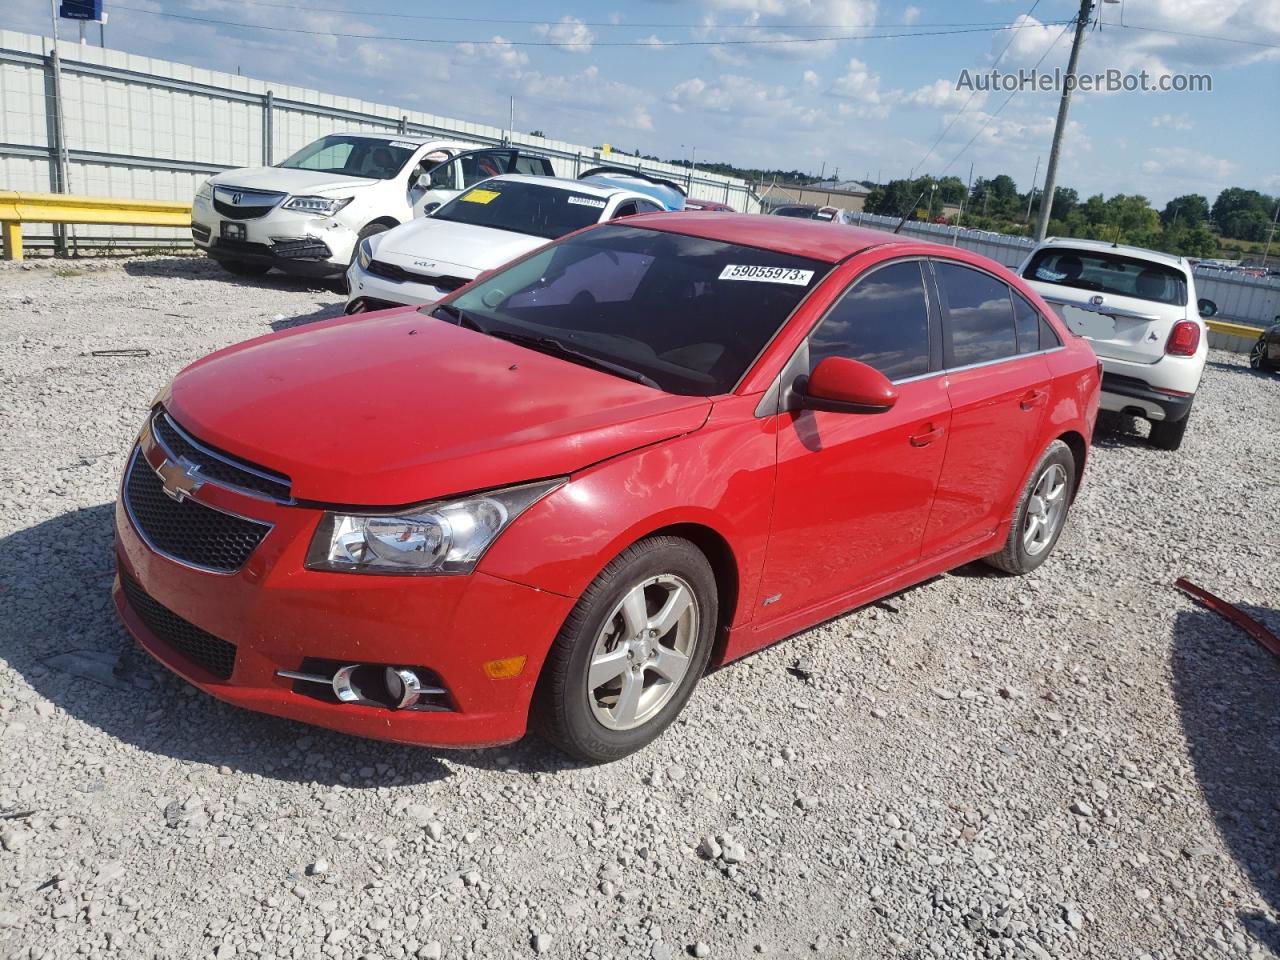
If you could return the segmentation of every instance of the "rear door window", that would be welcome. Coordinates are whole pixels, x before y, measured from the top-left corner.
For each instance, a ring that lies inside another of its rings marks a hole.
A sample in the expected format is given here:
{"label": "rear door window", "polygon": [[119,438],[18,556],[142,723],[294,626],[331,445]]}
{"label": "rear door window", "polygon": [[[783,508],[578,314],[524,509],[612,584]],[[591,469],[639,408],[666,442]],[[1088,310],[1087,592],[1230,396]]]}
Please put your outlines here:
{"label": "rear door window", "polygon": [[1024,354],[1051,349],[1061,345],[1056,335],[1040,312],[1026,299],[1015,291],[1012,292],[1018,353]]}
{"label": "rear door window", "polygon": [[841,356],[867,363],[894,381],[929,373],[929,310],[919,261],[906,261],[888,265],[858,279],[831,309],[809,338],[810,370],[828,356]]}
{"label": "rear door window", "polygon": [[554,176],[553,170],[547,158],[537,156],[519,155],[516,159],[511,172],[521,174],[539,176]]}
{"label": "rear door window", "polygon": [[993,361],[1018,355],[1018,351],[1010,289],[1006,284],[981,271],[949,262],[935,261],[935,271],[949,319],[951,357],[947,366],[958,367]]}

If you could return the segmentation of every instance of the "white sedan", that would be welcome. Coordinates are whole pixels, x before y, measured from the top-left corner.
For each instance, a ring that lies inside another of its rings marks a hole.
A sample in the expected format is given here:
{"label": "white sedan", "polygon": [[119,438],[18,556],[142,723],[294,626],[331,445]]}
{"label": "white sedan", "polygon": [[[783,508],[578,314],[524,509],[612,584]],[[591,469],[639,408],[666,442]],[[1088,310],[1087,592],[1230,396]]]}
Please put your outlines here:
{"label": "white sedan", "polygon": [[486,180],[439,207],[432,214],[363,240],[348,273],[348,314],[399,306],[433,303],[490,269],[494,269],[559,237],[595,223],[639,213],[661,211],[665,208],[646,194],[612,185],[560,178],[507,175]]}

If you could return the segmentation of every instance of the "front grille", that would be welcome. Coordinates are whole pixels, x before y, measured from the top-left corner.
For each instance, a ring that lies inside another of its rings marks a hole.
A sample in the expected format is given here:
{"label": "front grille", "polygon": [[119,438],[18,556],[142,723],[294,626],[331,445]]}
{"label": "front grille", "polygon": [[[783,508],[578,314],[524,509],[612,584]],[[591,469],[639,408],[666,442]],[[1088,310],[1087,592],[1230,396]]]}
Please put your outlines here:
{"label": "front grille", "polygon": [[270,525],[233,516],[188,499],[176,501],[164,492],[161,479],[135,448],[124,486],[125,504],[137,531],[155,550],[176,560],[214,572],[232,573],[238,570],[271,529]]}
{"label": "front grille", "polygon": [[207,244],[209,242],[211,231],[209,227],[198,223],[192,222],[191,229],[193,236],[198,242]]}
{"label": "front grille", "polygon": [[139,583],[122,570],[120,574],[122,589],[129,606],[152,634],[183,657],[221,680],[229,680],[235,666],[236,646],[197,627],[168,609],[148,595]]}
{"label": "front grille", "polygon": [[289,477],[250,464],[205,444],[184,431],[163,409],[157,409],[150,420],[153,434],[170,455],[187,460],[197,468],[200,476],[212,482],[268,497],[281,502],[291,502],[291,486]]}
{"label": "front grille", "polygon": [[315,259],[326,260],[333,256],[331,249],[322,241],[315,238],[304,238],[300,239],[277,239],[272,241],[272,250],[275,256],[290,259]]}
{"label": "front grille", "polygon": [[257,191],[227,186],[216,186],[213,192],[213,206],[218,213],[227,218],[235,220],[246,220],[259,218],[264,216],[277,206],[286,197],[284,193],[269,191]]}
{"label": "front grille", "polygon": [[444,275],[433,275],[406,270],[398,265],[376,260],[372,260],[367,268],[368,272],[397,282],[415,282],[428,284],[437,288],[450,291],[458,289],[470,282],[468,278]]}

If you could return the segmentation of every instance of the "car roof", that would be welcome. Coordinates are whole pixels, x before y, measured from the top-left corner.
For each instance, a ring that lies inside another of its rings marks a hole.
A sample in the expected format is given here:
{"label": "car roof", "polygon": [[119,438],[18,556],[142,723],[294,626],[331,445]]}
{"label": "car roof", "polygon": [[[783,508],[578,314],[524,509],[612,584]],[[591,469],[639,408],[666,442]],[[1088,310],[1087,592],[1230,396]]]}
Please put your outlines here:
{"label": "car roof", "polygon": [[644,196],[638,192],[614,186],[608,186],[571,178],[540,176],[521,174],[505,174],[490,178],[488,182],[496,181],[528,183],[603,198],[610,198],[620,194]]}
{"label": "car roof", "polygon": [[936,246],[948,256],[954,256],[954,248],[869,228],[835,225],[830,222],[736,213],[714,213],[707,210],[638,215],[624,219],[625,225],[649,228],[774,251],[800,257],[834,263],[873,247],[890,246]]}
{"label": "car roof", "polygon": [[[453,146],[468,147],[466,140],[444,138],[437,135],[409,134],[403,134],[385,131],[345,130],[333,132],[327,135],[357,137],[390,141],[400,141],[422,145],[429,143],[439,143]],[[474,149],[484,149],[477,145]]]}
{"label": "car roof", "polygon": [[1175,266],[1185,270],[1189,266],[1183,257],[1140,247],[1122,244],[1115,244],[1107,241],[1061,237],[1049,237],[1037,249],[1053,247],[1063,247],[1100,252],[1109,252],[1138,259],[1143,259]]}

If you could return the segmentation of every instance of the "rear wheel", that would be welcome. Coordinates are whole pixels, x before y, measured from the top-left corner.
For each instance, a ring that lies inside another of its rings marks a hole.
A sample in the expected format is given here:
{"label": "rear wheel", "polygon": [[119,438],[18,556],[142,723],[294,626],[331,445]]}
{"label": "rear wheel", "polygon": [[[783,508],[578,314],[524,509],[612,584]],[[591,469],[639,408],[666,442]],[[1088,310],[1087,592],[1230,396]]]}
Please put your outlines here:
{"label": "rear wheel", "polygon": [[1262,371],[1270,371],[1275,367],[1266,357],[1266,336],[1265,334],[1259,338],[1250,351],[1249,360],[1251,368]]}
{"label": "rear wheel", "polygon": [[637,542],[609,563],[588,587],[563,626],[550,651],[535,694],[534,718],[542,734],[566,753],[589,762],[610,762],[640,749],[660,735],[684,707],[708,663],[719,613],[715,577],[706,557],[689,541],[663,536]]}
{"label": "rear wheel", "polygon": [[1182,418],[1175,421],[1164,421],[1152,422],[1149,439],[1151,444],[1158,449],[1172,451],[1180,448],[1188,425],[1190,414],[1190,408]]}
{"label": "rear wheel", "polygon": [[219,260],[220,265],[229,272],[238,276],[253,277],[259,277],[268,273],[271,268],[270,264],[235,260]]}
{"label": "rear wheel", "polygon": [[1041,456],[1015,508],[1007,540],[1001,552],[986,558],[986,562],[1006,572],[1019,575],[1029,573],[1043,563],[1052,551],[1065,525],[1075,486],[1075,461],[1070,449],[1063,441],[1055,440]]}

